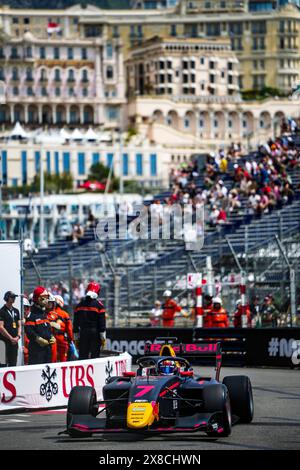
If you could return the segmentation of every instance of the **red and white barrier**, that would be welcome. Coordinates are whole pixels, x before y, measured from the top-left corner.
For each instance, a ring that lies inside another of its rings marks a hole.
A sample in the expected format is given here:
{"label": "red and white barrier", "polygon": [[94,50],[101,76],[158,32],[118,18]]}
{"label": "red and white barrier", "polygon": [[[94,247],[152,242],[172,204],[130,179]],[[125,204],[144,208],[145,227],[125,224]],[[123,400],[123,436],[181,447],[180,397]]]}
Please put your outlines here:
{"label": "red and white barrier", "polygon": [[202,328],[203,326],[203,315],[204,311],[203,311],[202,282],[202,274],[199,274],[199,277],[197,281],[196,288],[196,326]]}
{"label": "red and white barrier", "polygon": [[248,324],[247,324],[246,305],[247,307],[246,296],[246,278],[244,274],[242,274],[241,277],[240,291],[241,299],[242,312],[241,319],[241,324],[242,328],[247,328]]}
{"label": "red and white barrier", "polygon": [[121,375],[126,370],[131,370],[132,357],[127,353],[123,353],[118,356],[111,356],[88,360],[46,364],[29,366],[9,367],[0,369],[0,412],[18,409],[38,409],[43,408],[48,409],[56,407],[63,407],[67,405],[69,395],[73,386],[80,385],[93,386],[96,390],[98,399],[102,399],[102,389],[105,384],[106,379],[111,376]]}

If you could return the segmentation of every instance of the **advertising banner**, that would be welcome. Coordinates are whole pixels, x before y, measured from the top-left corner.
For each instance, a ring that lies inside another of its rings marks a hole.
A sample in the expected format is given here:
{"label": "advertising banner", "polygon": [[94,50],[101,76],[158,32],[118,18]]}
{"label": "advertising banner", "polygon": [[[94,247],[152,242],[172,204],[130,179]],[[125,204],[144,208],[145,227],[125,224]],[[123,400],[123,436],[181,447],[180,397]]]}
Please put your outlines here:
{"label": "advertising banner", "polygon": [[96,359],[36,365],[32,366],[10,367],[0,369],[0,412],[16,409],[33,409],[63,407],[67,405],[69,395],[73,386],[93,386],[96,390],[98,399],[102,399],[102,389],[105,384],[107,379],[112,376],[121,375],[126,370],[131,371],[131,356],[126,353],[118,355],[98,358]]}
{"label": "advertising banner", "polygon": [[246,345],[246,364],[251,366],[262,365],[276,367],[299,367],[300,363],[300,328],[267,328],[269,329],[248,330]]}
{"label": "advertising banner", "polygon": [[154,341],[155,338],[160,337],[174,337],[178,338],[178,342],[191,343],[193,336],[193,329],[191,328],[149,328],[144,328],[107,328],[107,339],[106,343],[108,348],[112,351],[118,351],[127,352],[132,356],[134,360],[138,357],[144,354],[144,346],[146,341]]}

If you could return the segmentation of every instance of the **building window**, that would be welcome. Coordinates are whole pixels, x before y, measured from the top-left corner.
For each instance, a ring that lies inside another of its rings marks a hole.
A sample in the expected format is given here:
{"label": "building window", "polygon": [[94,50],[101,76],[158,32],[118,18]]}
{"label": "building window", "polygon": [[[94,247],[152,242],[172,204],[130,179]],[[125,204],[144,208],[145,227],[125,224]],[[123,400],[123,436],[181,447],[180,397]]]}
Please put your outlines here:
{"label": "building window", "polygon": [[142,176],[143,174],[143,155],[141,154],[136,154],[136,175],[138,176]]}
{"label": "building window", "polygon": [[108,106],[106,110],[106,114],[109,121],[116,121],[118,119],[119,113],[118,108],[113,106]]}
{"label": "building window", "polygon": [[120,34],[119,36],[119,27],[117,26],[113,26],[113,30],[112,28],[113,34],[113,38],[119,38]]}
{"label": "building window", "polygon": [[78,175],[85,175],[85,153],[78,153]]}
{"label": "building window", "polygon": [[46,155],[47,169],[47,173],[50,174],[51,174],[51,154],[48,150],[46,153]]}
{"label": "building window", "polygon": [[61,96],[61,91],[60,87],[56,87],[55,90],[55,96],[57,97]]}
{"label": "building window", "polygon": [[47,95],[47,91],[46,87],[42,87],[41,90],[41,95],[44,97],[48,96]]}
{"label": "building window", "polygon": [[172,24],[171,26],[171,30],[170,33],[172,37],[176,37],[177,35],[177,26],[176,24]]}
{"label": "building window", "polygon": [[22,177],[22,185],[26,185],[27,183],[27,153],[26,151],[22,151],[21,154],[21,159]]}
{"label": "building window", "polygon": [[35,169],[36,173],[38,173],[40,169],[40,153],[39,151],[35,151],[34,154]]}
{"label": "building window", "polygon": [[184,128],[187,129],[190,127],[190,122],[188,118],[184,118]]}
{"label": "building window", "polygon": [[88,56],[87,58],[87,50],[86,48],[82,48],[81,51],[81,59],[83,60],[87,60]]}
{"label": "building window", "polygon": [[87,70],[83,70],[82,73],[82,82],[88,82],[88,74]]}
{"label": "building window", "polygon": [[82,95],[83,97],[87,97],[88,95],[88,89],[87,88],[83,88],[82,91]]}
{"label": "building window", "polygon": [[111,166],[112,168],[114,155],[113,153],[109,153],[106,155],[107,159],[107,166],[110,170]]}
{"label": "building window", "polygon": [[26,80],[28,81],[32,81],[33,79],[32,70],[31,68],[27,68],[26,71]]}
{"label": "building window", "polygon": [[15,66],[12,71],[12,80],[18,80],[19,78],[18,70]]}
{"label": "building window", "polygon": [[72,69],[71,68],[68,72],[68,82],[74,82],[75,80],[74,74],[74,70]]}
{"label": "building window", "polygon": [[204,65],[205,63],[205,59],[206,58],[202,57],[200,59],[200,65]]}
{"label": "building window", "polygon": [[18,51],[19,50],[15,47],[12,47],[11,50],[11,57],[9,58],[14,59],[19,58]]}
{"label": "building window", "polygon": [[266,22],[264,21],[256,21],[258,20],[251,22],[251,28],[252,34],[265,34],[266,32]]}
{"label": "building window", "polygon": [[150,157],[150,172],[151,176],[157,176],[157,155],[155,154],[151,154]]}
{"label": "building window", "polygon": [[26,17],[28,18],[24,18],[23,22],[25,23],[23,24],[30,24],[30,18]]}
{"label": "building window", "polygon": [[59,152],[54,152],[54,157],[55,173],[57,175],[59,175]]}
{"label": "building window", "polygon": [[92,156],[92,165],[94,165],[100,162],[100,154],[98,153],[93,153]]}
{"label": "building window", "polygon": [[31,86],[27,88],[27,95],[29,96],[33,96],[33,89]]}
{"label": "building window", "polygon": [[64,152],[63,155],[63,171],[67,173],[71,172],[70,171],[70,153],[68,152]]}
{"label": "building window", "polygon": [[17,17],[13,17],[13,24],[19,24],[19,18]]}
{"label": "building window", "polygon": [[112,66],[108,66],[106,70],[106,78],[109,79],[113,79],[113,68]]}
{"label": "building window", "polygon": [[67,56],[68,60],[73,60],[74,56],[73,52],[73,48],[69,47],[68,46],[67,52]]}
{"label": "building window", "polygon": [[63,115],[62,111],[58,110],[56,110],[56,121],[59,125],[60,124],[63,122]]}
{"label": "building window", "polygon": [[55,81],[59,81],[61,80],[60,75],[60,71],[59,69],[55,69],[54,72],[54,79]]}
{"label": "building window", "polygon": [[122,164],[123,170],[123,176],[128,176],[129,172],[129,157],[127,153],[124,153],[123,156],[123,160]]}
{"label": "building window", "polygon": [[53,51],[53,55],[54,59],[60,59],[60,49],[58,47],[54,47]]}
{"label": "building window", "polygon": [[69,88],[68,92],[69,96],[70,97],[74,97],[75,95],[74,88]]}
{"label": "building window", "polygon": [[79,121],[79,117],[77,111],[73,110],[71,110],[70,113],[70,120],[71,124],[77,124]]}
{"label": "building window", "polygon": [[32,58],[32,48],[33,47],[29,46],[26,48],[26,57],[28,58]]}
{"label": "building window", "polygon": [[3,150],[2,153],[2,182],[5,186],[7,183],[7,176],[8,178],[7,169],[7,151]]}
{"label": "building window", "polygon": [[113,57],[113,47],[111,43],[108,43],[106,46],[106,56],[108,59],[112,59]]}
{"label": "building window", "polygon": [[85,26],[84,33],[85,37],[101,37],[102,35],[102,30],[101,26],[92,26],[88,25],[90,26]]}
{"label": "building window", "polygon": [[207,36],[220,36],[220,23],[208,23],[206,26],[206,32]]}
{"label": "building window", "polygon": [[18,96],[19,94],[19,90],[17,86],[14,86],[13,89],[13,94],[14,96]]}

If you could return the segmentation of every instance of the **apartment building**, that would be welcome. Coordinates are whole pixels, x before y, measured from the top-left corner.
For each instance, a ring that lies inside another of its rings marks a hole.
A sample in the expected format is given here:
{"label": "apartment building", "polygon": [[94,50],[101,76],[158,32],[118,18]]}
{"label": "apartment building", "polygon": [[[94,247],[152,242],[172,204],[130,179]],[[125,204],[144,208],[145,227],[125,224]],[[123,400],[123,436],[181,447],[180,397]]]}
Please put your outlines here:
{"label": "apartment building", "polygon": [[121,41],[117,38],[107,38],[96,34],[93,27],[89,34],[81,34],[79,23],[80,15],[76,7],[76,13],[67,15],[61,11],[26,11],[1,8],[0,16],[0,123],[12,123],[19,121],[33,126],[44,125],[59,125],[68,124],[72,126],[95,125],[118,129],[123,119],[123,109],[125,101],[124,60]]}

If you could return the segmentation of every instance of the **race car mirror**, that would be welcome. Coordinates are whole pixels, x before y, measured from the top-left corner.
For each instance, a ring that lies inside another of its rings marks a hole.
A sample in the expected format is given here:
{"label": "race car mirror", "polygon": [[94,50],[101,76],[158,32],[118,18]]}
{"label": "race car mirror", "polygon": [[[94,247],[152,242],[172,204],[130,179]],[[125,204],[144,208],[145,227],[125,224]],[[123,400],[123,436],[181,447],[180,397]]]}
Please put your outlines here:
{"label": "race car mirror", "polygon": [[193,377],[194,373],[191,369],[190,371],[180,371],[180,376],[185,377]]}
{"label": "race car mirror", "polygon": [[124,371],[123,373],[123,377],[135,377],[136,375],[136,373],[132,371]]}

